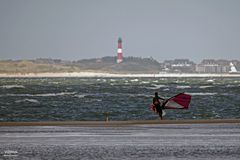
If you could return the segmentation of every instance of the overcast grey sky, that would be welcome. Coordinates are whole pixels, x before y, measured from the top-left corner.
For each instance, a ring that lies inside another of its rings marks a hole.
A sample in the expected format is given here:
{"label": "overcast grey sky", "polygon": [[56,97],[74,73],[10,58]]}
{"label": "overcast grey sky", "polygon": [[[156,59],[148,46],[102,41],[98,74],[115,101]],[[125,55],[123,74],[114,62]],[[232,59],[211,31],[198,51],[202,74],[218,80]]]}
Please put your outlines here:
{"label": "overcast grey sky", "polygon": [[41,57],[48,58],[57,58],[69,60],[108,56],[115,56],[117,51],[117,43],[118,37],[122,37],[123,41],[123,55],[127,56],[150,57],[151,56],[161,62],[166,59],[187,58],[199,63],[203,58],[226,59],[236,59],[240,60],[240,0],[0,0],[0,59],[33,59]]}

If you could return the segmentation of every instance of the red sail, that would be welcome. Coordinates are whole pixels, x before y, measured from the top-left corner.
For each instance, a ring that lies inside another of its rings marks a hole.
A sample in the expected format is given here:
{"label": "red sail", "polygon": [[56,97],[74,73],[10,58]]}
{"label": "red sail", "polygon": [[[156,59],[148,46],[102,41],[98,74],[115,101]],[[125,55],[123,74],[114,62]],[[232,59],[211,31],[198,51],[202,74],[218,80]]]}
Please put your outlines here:
{"label": "red sail", "polygon": [[188,109],[188,107],[190,103],[191,99],[191,95],[185,94],[186,93],[181,93],[167,100],[166,104],[165,102],[165,107],[163,108],[168,109]]}

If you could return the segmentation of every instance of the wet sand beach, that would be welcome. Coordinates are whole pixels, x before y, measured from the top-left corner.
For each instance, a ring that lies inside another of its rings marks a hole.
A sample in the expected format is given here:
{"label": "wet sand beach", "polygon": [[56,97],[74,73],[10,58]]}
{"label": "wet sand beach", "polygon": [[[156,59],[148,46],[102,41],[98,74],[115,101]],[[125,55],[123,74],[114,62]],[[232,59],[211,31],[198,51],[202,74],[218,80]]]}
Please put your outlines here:
{"label": "wet sand beach", "polygon": [[160,121],[156,120],[152,121],[112,121],[106,122],[102,121],[58,122],[0,122],[0,159],[190,159],[223,159],[236,160],[240,158],[240,120],[236,119],[229,119],[227,120],[168,120]]}

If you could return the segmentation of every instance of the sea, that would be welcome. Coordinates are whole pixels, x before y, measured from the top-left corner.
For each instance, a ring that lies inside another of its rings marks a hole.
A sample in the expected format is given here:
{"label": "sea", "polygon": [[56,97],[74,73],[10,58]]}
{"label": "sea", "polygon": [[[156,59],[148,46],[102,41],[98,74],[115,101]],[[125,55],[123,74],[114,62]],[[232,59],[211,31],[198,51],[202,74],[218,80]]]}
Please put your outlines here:
{"label": "sea", "polygon": [[171,109],[165,110],[166,114],[164,119],[230,119],[235,119],[240,118],[240,77],[230,78],[231,77],[216,78],[179,78],[149,78],[145,77],[139,78],[134,77],[122,78],[64,78],[60,78],[0,78],[0,121],[66,121],[104,121],[107,119],[111,121],[130,120],[151,120],[160,119],[157,114],[150,110],[150,105],[155,92],[158,92],[161,97],[168,98],[182,92],[192,95],[191,103],[187,110],[175,110]]}

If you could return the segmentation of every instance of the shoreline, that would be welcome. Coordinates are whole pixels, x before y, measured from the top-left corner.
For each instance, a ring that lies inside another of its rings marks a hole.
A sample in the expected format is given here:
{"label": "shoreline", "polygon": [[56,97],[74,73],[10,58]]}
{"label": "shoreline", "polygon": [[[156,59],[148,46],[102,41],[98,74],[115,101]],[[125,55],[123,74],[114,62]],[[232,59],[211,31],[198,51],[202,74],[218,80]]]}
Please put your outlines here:
{"label": "shoreline", "polygon": [[221,74],[209,73],[169,73],[149,74],[121,74],[93,72],[72,72],[54,73],[47,72],[45,73],[29,73],[23,74],[19,73],[13,74],[2,73],[0,74],[0,78],[55,78],[60,77],[58,78],[65,77],[80,77],[85,78],[83,77],[90,78],[121,78],[142,77],[150,77],[155,78],[153,77],[160,78],[169,78],[174,77],[172,78],[179,77],[193,77],[198,78],[203,77],[201,78],[208,77],[216,77],[214,78],[221,77],[240,77],[240,74],[235,74],[225,73]]}
{"label": "shoreline", "polygon": [[141,120],[121,121],[52,121],[32,122],[0,122],[0,127],[13,126],[13,127],[16,126],[120,126],[143,125],[162,124],[210,124],[229,123],[235,123],[240,124],[240,119],[209,119],[205,120]]}

